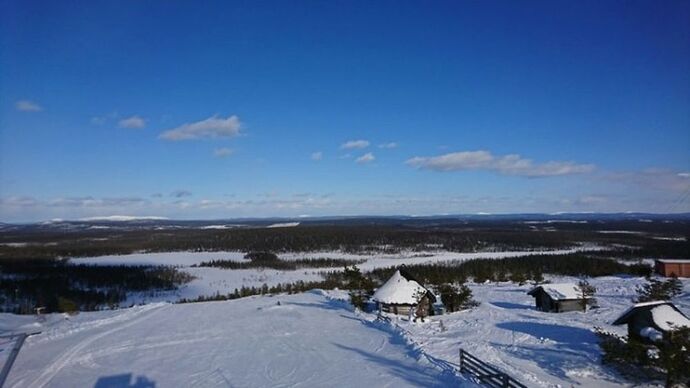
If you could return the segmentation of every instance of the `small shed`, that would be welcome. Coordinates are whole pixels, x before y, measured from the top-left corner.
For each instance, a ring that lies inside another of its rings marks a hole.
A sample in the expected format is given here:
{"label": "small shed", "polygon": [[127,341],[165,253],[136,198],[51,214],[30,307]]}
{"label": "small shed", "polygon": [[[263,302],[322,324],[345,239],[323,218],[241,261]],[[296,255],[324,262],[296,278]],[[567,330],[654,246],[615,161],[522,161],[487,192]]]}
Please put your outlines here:
{"label": "small shed", "polygon": [[423,298],[427,298],[427,305],[431,307],[436,300],[435,295],[414,278],[408,271],[403,268],[398,268],[387,282],[377,289],[372,298],[377,304],[379,310],[396,314],[407,315]]}
{"label": "small shed", "polygon": [[582,301],[583,297],[578,285],[571,283],[563,283],[559,284],[546,284],[535,287],[528,292],[528,295],[535,297],[536,309],[547,312],[562,312],[582,310]]}
{"label": "small shed", "polygon": [[655,262],[655,272],[662,276],[669,277],[673,276],[680,277],[690,277],[690,260],[686,259],[656,259]]}
{"label": "small shed", "polygon": [[665,334],[677,328],[684,327],[690,327],[690,319],[681,312],[673,303],[666,301],[654,301],[635,304],[611,324],[616,325],[628,324],[628,337],[648,342],[653,342],[661,340]]}

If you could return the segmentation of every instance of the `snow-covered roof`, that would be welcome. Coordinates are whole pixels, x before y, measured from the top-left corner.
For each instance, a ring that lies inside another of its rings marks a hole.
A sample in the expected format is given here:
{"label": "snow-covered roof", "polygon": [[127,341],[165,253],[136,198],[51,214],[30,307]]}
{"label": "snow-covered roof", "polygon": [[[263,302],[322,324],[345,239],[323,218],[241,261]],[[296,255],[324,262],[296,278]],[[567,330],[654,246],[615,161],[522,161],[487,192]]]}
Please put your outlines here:
{"label": "snow-covered roof", "polygon": [[669,331],[679,327],[690,327],[690,320],[670,302],[666,301],[651,301],[649,302],[637,303],[624,312],[617,320],[612,323],[615,325],[626,324],[637,311],[650,311],[653,323],[660,329],[664,331]]}
{"label": "snow-covered roof", "polygon": [[665,331],[670,331],[682,327],[690,327],[690,320],[671,305],[667,304],[663,304],[655,307],[651,310],[653,321],[659,328]]}
{"label": "snow-covered roof", "polygon": [[386,283],[376,290],[373,296],[374,300],[382,303],[393,304],[417,304],[419,299],[419,295],[428,292],[428,290],[415,280],[407,278],[401,274],[400,270],[397,270]]}
{"label": "snow-covered roof", "polygon": [[684,259],[657,259],[657,261],[662,263],[677,264],[690,264],[690,260]]}
{"label": "snow-covered roof", "polygon": [[558,284],[548,284],[540,285],[534,288],[527,293],[533,295],[537,290],[541,289],[548,294],[551,298],[555,300],[559,300],[582,299],[582,294],[579,288],[576,284],[570,283],[562,283]]}

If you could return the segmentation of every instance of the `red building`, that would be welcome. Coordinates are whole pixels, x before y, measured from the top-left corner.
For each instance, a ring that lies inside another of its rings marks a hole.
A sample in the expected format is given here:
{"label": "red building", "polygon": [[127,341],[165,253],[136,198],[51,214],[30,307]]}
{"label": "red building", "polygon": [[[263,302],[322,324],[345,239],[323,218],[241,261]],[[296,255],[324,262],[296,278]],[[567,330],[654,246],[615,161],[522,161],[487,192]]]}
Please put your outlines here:
{"label": "red building", "polygon": [[655,261],[655,272],[663,276],[669,277],[674,275],[678,277],[690,277],[690,260],[686,259],[659,259]]}

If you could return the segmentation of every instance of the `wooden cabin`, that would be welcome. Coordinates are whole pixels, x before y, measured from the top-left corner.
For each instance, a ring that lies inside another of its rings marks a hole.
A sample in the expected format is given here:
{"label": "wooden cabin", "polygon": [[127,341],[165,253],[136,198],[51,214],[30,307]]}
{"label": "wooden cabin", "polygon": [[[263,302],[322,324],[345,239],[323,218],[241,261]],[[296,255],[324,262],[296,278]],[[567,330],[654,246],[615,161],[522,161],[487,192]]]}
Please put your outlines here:
{"label": "wooden cabin", "polygon": [[399,268],[386,283],[377,289],[372,298],[376,302],[377,306],[380,311],[403,315],[408,315],[425,297],[427,300],[427,304],[430,308],[429,315],[433,314],[432,307],[436,300],[435,295],[414,278],[408,271],[403,268]]}
{"label": "wooden cabin", "polygon": [[541,311],[548,312],[557,312],[578,311],[582,311],[582,296],[581,292],[576,284],[568,283],[560,284],[546,284],[535,287],[527,293],[535,298],[536,308]]}
{"label": "wooden cabin", "polygon": [[673,276],[680,277],[690,277],[690,260],[686,259],[656,259],[655,262],[655,272],[662,276],[669,277]]}
{"label": "wooden cabin", "polygon": [[627,324],[629,338],[634,338],[646,342],[653,342],[660,341],[669,332],[681,327],[690,327],[690,319],[681,312],[673,303],[666,301],[654,301],[635,304],[611,324],[616,325],[620,325]]}

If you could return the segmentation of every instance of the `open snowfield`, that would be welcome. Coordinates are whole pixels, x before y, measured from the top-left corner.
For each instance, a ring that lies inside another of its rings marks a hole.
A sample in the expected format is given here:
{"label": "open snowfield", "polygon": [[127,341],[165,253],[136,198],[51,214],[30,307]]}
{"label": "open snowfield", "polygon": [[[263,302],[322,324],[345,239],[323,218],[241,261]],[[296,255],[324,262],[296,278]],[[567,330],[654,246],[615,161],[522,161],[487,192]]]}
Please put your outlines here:
{"label": "open snowfield", "polygon": [[[269,297],[253,297],[232,301],[175,305],[160,303],[120,310],[80,314],[72,317],[56,314],[51,316],[42,333],[28,339],[17,360],[8,381],[8,387],[219,387],[276,387],[297,386],[310,387],[457,386],[463,383],[473,385],[455,374],[447,363],[428,359],[389,326],[376,324],[351,311],[345,303],[327,298],[322,292],[315,291],[297,295]],[[0,314],[5,324],[16,316]],[[26,324],[23,317],[17,317],[17,324]]]}
{"label": "open snowfield", "polygon": [[[122,305],[127,306],[135,304],[158,302],[173,302],[183,298],[194,299],[203,296],[211,296],[217,293],[227,294],[242,287],[260,287],[264,284],[271,286],[299,281],[323,281],[322,271],[338,271],[342,268],[305,268],[292,271],[268,269],[253,269],[233,270],[211,267],[191,267],[204,261],[217,260],[247,261],[243,252],[229,251],[226,252],[184,252],[138,253],[126,255],[114,255],[71,259],[70,262],[77,264],[106,265],[168,265],[175,266],[195,277],[191,282],[184,285],[175,291],[131,294]],[[335,251],[286,253],[279,255],[280,259],[285,260],[328,258],[365,261],[357,266],[364,271],[382,267],[419,264],[455,260],[461,261],[479,258],[496,258],[515,257],[536,254],[555,255],[572,253],[585,250],[598,250],[603,248],[593,245],[585,245],[571,249],[544,251],[520,251],[461,253],[442,251],[417,252],[405,251],[394,254],[354,254]]]}
{"label": "open snowfield", "polygon": [[[625,335],[625,327],[614,327],[609,324],[629,307],[637,286],[645,282],[644,278],[602,277],[590,280],[598,289],[596,296],[600,307],[587,312],[547,313],[535,311],[532,297],[528,296],[529,285],[520,286],[513,283],[469,284],[481,305],[475,309],[429,318],[426,323],[410,324],[405,317],[392,316],[391,324],[376,322],[374,314],[354,313],[347,304],[338,300],[347,297],[343,291],[314,291],[302,294],[242,298],[238,300],[177,305],[160,303],[113,311],[82,313],[72,317],[60,314],[50,314],[44,324],[36,324],[33,317],[0,314],[0,325],[4,330],[25,331],[44,330],[41,334],[28,338],[9,379],[9,387],[57,386],[104,386],[114,381],[122,386],[150,387],[144,383],[155,383],[157,387],[180,386],[315,386],[473,386],[473,382],[454,372],[460,348],[502,369],[529,386],[556,387],[618,387],[631,385],[600,362],[601,355],[593,329],[595,325]],[[681,310],[690,315],[690,279],[683,279],[684,294],[674,301]],[[547,277],[554,282],[578,281],[573,278]]]}

